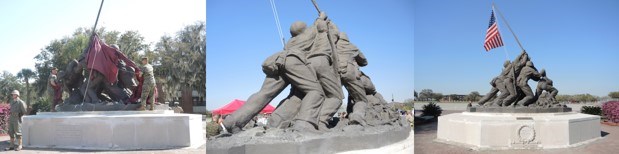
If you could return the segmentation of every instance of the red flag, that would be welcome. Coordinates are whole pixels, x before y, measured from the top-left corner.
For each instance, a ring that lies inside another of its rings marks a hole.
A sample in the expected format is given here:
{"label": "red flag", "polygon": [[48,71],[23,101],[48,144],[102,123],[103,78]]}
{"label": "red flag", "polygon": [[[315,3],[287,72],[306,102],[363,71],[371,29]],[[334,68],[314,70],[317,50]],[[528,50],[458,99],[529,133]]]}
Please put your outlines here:
{"label": "red flag", "polygon": [[135,63],[127,58],[124,54],[113,48],[112,48],[106,44],[95,35],[90,46],[91,46],[88,52],[87,59],[87,68],[96,70],[102,74],[106,77],[108,83],[114,83],[117,81],[118,69],[117,65],[119,60],[123,60],[127,65],[135,69],[136,77],[140,70]]}
{"label": "red flag", "polygon": [[492,11],[489,25],[485,39],[484,43],[484,47],[486,51],[503,46],[502,38],[501,37],[499,32],[498,27],[495,16],[493,11]]}

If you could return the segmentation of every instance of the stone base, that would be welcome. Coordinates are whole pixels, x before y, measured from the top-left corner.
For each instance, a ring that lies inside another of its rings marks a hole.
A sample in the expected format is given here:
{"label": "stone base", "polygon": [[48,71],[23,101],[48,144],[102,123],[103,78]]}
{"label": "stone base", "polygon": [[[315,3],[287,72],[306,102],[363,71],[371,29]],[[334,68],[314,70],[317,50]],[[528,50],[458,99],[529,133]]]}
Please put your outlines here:
{"label": "stone base", "polygon": [[374,149],[396,144],[401,145],[391,151],[399,151],[398,148],[404,148],[408,149],[407,153],[412,153],[411,145],[405,143],[399,144],[407,139],[414,139],[410,126],[406,122],[406,125],[392,126],[386,125],[367,128],[364,129],[357,125],[344,127],[344,128],[323,134],[317,135],[309,133],[291,132],[285,129],[275,129],[260,130],[256,131],[255,128],[227,137],[207,141],[206,148],[208,154],[220,154],[228,153],[243,154],[288,153],[334,153],[366,149]]}
{"label": "stone base", "polygon": [[[56,110],[58,111],[65,112],[72,112],[93,111],[135,111],[141,105],[139,104],[127,104],[115,102],[111,102],[107,103],[92,103],[72,104],[68,104],[66,103],[56,106]],[[154,109],[155,110],[170,110],[170,108],[168,104],[155,104]],[[148,110],[150,106],[150,104],[148,104],[145,109]]]}
{"label": "stone base", "polygon": [[477,112],[498,113],[549,113],[566,112],[570,112],[573,110],[569,107],[525,107],[527,106],[519,107],[513,107],[509,106],[509,107],[487,106],[478,106],[474,107],[467,107],[467,111],[470,112]]}
{"label": "stone base", "polygon": [[469,147],[478,150],[489,149],[493,150],[498,149],[545,149],[570,147],[588,143],[601,137],[600,120],[599,116],[571,112],[565,113],[480,113],[462,112],[441,116],[438,118],[437,141]]}
{"label": "stone base", "polygon": [[22,134],[23,132],[23,146],[30,148],[79,149],[98,150],[129,150],[152,149],[188,148],[197,148],[205,143],[201,115],[185,114],[176,114],[169,110],[166,111],[160,110],[158,111],[104,111],[82,112],[43,112],[36,115],[28,116],[23,116]]}

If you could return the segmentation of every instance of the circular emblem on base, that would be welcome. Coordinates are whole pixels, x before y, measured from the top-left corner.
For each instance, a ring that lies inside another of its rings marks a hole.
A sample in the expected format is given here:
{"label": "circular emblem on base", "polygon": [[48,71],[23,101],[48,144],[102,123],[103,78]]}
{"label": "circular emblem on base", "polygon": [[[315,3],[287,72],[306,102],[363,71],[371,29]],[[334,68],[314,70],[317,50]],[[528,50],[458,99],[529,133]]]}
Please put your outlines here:
{"label": "circular emblem on base", "polygon": [[520,136],[520,141],[524,143],[528,143],[532,142],[535,138],[535,130],[532,126],[528,125],[523,125],[519,128],[518,132],[519,138]]}

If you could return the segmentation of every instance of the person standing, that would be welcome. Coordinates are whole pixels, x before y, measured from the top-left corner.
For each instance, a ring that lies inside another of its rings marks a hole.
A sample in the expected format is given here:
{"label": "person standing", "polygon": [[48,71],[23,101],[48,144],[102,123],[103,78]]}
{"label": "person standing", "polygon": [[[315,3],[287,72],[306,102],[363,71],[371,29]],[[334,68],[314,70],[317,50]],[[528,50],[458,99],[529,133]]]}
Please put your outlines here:
{"label": "person standing", "polygon": [[145,109],[147,101],[151,103],[150,110],[154,110],[155,100],[154,96],[155,86],[156,82],[153,74],[154,70],[152,66],[148,62],[148,58],[146,57],[142,57],[141,61],[143,65],[142,67],[142,71],[140,75],[143,79],[142,91],[141,96],[141,100],[140,98],[141,103],[140,107],[137,109],[141,111]]}
{"label": "person standing", "polygon": [[13,99],[10,103],[10,107],[9,128],[8,133],[10,137],[10,144],[9,148],[4,149],[6,150],[13,150],[18,151],[22,149],[22,136],[21,131],[22,117],[26,112],[26,103],[19,98],[20,95],[18,90],[13,90],[11,94]]}
{"label": "person standing", "polygon": [[49,95],[52,100],[52,104],[51,109],[52,112],[56,112],[55,108],[58,103],[62,101],[62,96],[61,87],[58,81],[57,74],[58,69],[55,67],[53,67],[50,74],[48,82],[48,89],[47,87],[48,93]]}

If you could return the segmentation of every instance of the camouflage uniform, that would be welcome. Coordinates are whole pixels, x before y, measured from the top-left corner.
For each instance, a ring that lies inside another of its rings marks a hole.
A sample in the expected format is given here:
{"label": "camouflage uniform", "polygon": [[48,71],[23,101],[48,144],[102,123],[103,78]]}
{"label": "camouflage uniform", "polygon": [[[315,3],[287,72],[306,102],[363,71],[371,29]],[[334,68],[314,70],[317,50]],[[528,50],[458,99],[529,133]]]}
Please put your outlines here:
{"label": "camouflage uniform", "polygon": [[208,123],[206,127],[206,131],[207,135],[206,133],[207,138],[215,136],[219,134],[221,130],[221,126],[216,122],[218,121],[212,121]]}
{"label": "camouflage uniform", "polygon": [[[57,76],[58,75],[52,74],[51,73],[48,80],[48,84],[47,91],[49,95],[52,100],[52,111],[55,111],[55,107],[61,100],[62,102],[61,96],[60,98],[58,97],[59,87],[58,83],[59,84]],[[56,84],[56,87],[55,87],[51,84],[52,82]]]}
{"label": "camouflage uniform", "polygon": [[144,108],[146,106],[147,98],[149,103],[150,101],[153,106],[155,101],[154,95],[155,85],[156,84],[155,79],[153,73],[154,70],[151,64],[145,64],[142,69],[142,75],[143,79],[142,92],[140,102],[141,100],[141,104]]}
{"label": "camouflage uniform", "polygon": [[18,142],[15,145],[15,147],[20,147],[21,145],[21,138],[22,134],[21,131],[22,117],[26,112],[26,107],[25,102],[18,98],[10,102],[10,110],[9,125],[8,134],[12,139],[16,137]]}

